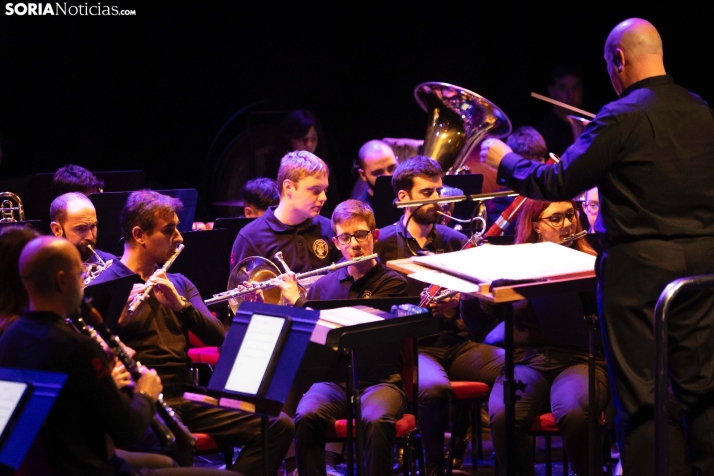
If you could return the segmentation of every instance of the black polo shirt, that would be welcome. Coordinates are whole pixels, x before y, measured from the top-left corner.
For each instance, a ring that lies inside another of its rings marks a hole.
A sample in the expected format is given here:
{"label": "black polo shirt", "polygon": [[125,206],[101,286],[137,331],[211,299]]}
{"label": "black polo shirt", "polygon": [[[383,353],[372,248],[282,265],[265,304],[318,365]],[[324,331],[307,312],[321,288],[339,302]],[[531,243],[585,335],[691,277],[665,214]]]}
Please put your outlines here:
{"label": "black polo shirt", "polygon": [[274,214],[275,207],[270,207],[263,215],[246,226],[238,233],[232,249],[230,263],[231,269],[244,258],[252,256],[260,256],[273,261],[273,256],[277,251],[282,251],[284,259],[293,272],[300,273],[327,266],[340,259],[342,255],[333,244],[331,239],[333,235],[330,220],[321,216],[314,217],[296,226],[284,225]]}
{"label": "black polo shirt", "polygon": [[[433,253],[440,253],[456,251],[460,250],[467,241],[467,236],[444,225],[436,224],[431,230],[423,247],[420,247],[418,243],[405,228],[402,218],[395,223],[380,229],[379,239],[375,244],[375,251],[383,263],[390,260],[408,258],[427,251]],[[414,253],[410,252],[407,241]]]}
{"label": "black polo shirt", "polygon": [[[311,286],[307,296],[307,300],[325,300],[367,298],[384,298],[405,296],[407,291],[407,283],[405,278],[400,274],[385,267],[378,259],[377,264],[373,267],[362,277],[356,280],[348,273],[348,267],[340,268],[322,277]],[[297,301],[295,306],[302,306],[306,300]]]}

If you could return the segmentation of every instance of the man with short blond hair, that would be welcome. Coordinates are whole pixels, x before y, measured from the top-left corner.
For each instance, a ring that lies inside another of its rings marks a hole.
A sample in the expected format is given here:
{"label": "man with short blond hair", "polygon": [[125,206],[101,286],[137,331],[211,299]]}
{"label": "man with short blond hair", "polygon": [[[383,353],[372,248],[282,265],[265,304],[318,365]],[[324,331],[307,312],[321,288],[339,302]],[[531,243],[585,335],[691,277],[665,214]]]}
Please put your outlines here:
{"label": "man with short blond hair", "polygon": [[271,260],[276,252],[281,251],[287,264],[297,273],[304,272],[326,266],[338,259],[339,253],[331,243],[331,233],[330,220],[319,215],[327,199],[329,169],[326,163],[312,153],[305,151],[295,151],[287,154],[282,158],[278,176],[278,186],[280,190],[280,203],[275,207],[271,207],[260,217],[242,229],[237,236],[232,249],[230,261],[231,269],[243,259],[252,256],[261,256]]}

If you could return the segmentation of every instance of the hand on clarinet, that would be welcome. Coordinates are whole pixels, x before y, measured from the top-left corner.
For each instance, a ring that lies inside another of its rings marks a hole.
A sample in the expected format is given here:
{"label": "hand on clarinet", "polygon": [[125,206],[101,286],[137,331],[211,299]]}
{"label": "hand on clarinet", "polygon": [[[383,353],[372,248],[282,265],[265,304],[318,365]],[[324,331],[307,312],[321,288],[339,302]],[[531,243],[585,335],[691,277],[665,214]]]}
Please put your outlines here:
{"label": "hand on clarinet", "polygon": [[160,378],[154,369],[147,369],[146,367],[142,367],[142,375],[135,384],[135,393],[143,393],[151,398],[154,402],[158,400],[159,395],[162,393],[163,389]]}
{"label": "hand on clarinet", "polygon": [[116,384],[119,389],[126,387],[131,386],[133,382],[130,374],[122,363],[117,359],[116,359],[111,375]]}
{"label": "hand on clarinet", "polygon": [[481,162],[496,170],[498,170],[500,163],[504,156],[513,150],[505,143],[497,139],[490,138],[485,140],[481,143],[480,156]]}

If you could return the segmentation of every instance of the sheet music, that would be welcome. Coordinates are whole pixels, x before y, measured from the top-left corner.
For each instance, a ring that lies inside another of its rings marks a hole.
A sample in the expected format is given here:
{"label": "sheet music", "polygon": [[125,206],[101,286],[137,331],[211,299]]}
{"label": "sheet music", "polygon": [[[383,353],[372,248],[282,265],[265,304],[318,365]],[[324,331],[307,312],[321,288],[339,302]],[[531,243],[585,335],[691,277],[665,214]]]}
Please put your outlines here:
{"label": "sheet music", "polygon": [[266,371],[273,355],[285,322],[285,318],[257,314],[253,314],[250,321],[244,338],[225,385],[226,390],[239,392],[253,395],[257,394]]}
{"label": "sheet music", "polygon": [[476,282],[489,282],[499,279],[510,279],[515,280],[564,277],[573,277],[583,275],[594,275],[595,256],[553,243],[545,242],[532,244],[520,244],[505,246],[486,245],[460,251],[421,257],[413,257],[412,261]]}
{"label": "sheet music", "polygon": [[5,430],[27,387],[27,384],[22,382],[6,381],[0,381],[0,435],[2,435]]}

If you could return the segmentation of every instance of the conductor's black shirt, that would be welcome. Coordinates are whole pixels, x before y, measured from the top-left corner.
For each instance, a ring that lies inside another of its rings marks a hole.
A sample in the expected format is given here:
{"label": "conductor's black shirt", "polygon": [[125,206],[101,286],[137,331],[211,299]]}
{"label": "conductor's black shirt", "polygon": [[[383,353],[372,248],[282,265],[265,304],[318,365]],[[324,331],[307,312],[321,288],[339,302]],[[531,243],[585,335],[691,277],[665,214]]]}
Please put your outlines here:
{"label": "conductor's black shirt", "polygon": [[669,239],[714,236],[714,118],[707,103],[698,96],[675,84],[670,75],[662,75],[641,80],[623,91],[619,99],[603,107],[576,142],[565,152],[560,163],[553,165],[540,165],[512,153],[504,157],[498,172],[498,181],[531,198],[553,201],[567,200],[597,185],[600,196],[600,212],[594,227],[606,245],[648,239]]}

